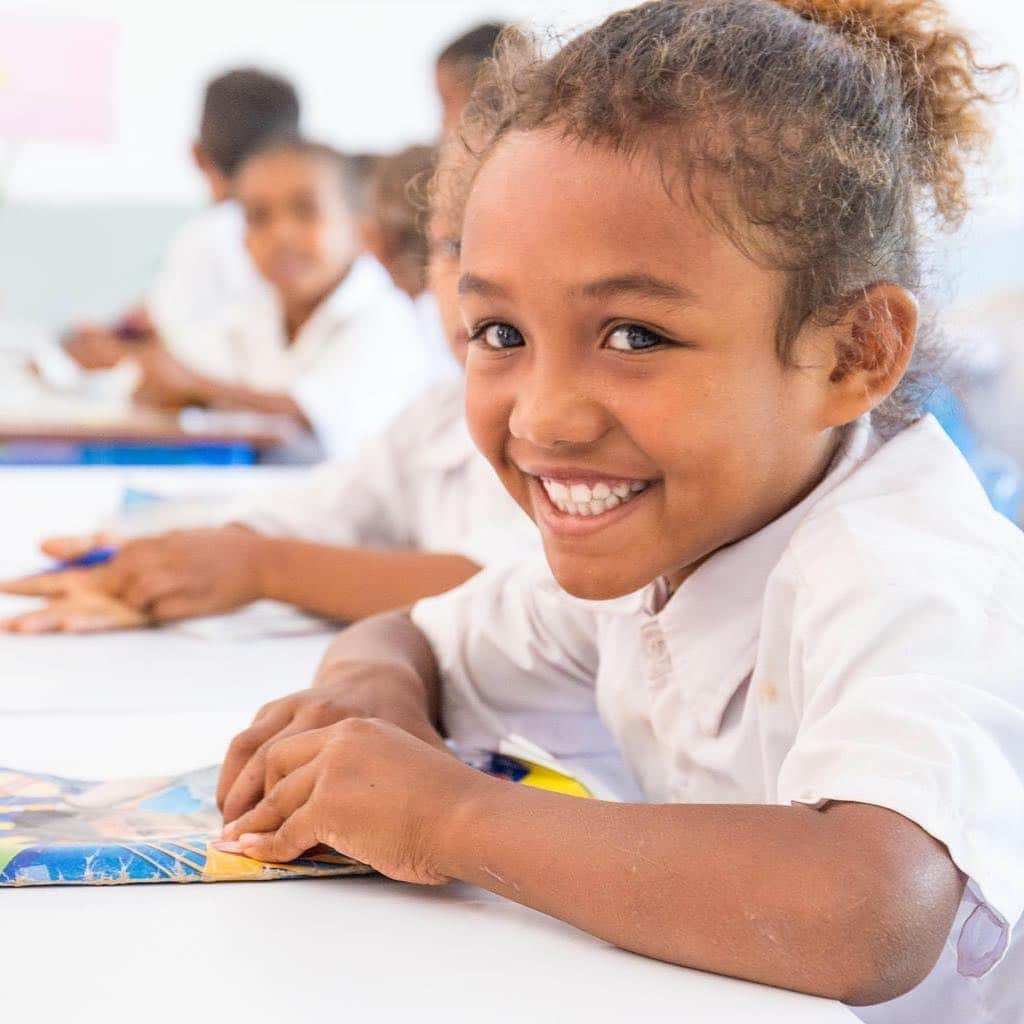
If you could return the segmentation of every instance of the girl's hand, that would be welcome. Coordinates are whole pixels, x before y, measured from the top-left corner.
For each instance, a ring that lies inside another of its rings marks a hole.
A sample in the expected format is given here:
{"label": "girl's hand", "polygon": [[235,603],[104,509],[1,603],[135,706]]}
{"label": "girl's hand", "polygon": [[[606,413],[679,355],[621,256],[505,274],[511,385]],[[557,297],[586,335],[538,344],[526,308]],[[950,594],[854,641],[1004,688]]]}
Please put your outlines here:
{"label": "girl's hand", "polygon": [[57,632],[87,633],[139,628],[150,624],[149,619],[135,609],[100,591],[82,587],[69,586],[61,595],[53,597],[44,607],[0,620],[0,630],[23,634],[40,634]]}
{"label": "girl's hand", "polygon": [[398,666],[371,662],[350,662],[325,668],[328,678],[320,677],[314,687],[269,703],[259,710],[251,726],[237,735],[229,746],[218,783],[217,800],[227,822],[233,820],[252,808],[268,791],[268,780],[277,778],[270,771],[268,758],[276,745],[291,737],[326,727],[350,719],[385,719],[440,750],[447,751],[443,739],[435,730],[427,712],[422,683],[413,673]]}
{"label": "girl's hand", "polygon": [[[45,597],[56,603],[90,590],[134,611],[137,625],[219,613],[235,609],[262,596],[258,561],[259,535],[240,527],[228,526],[223,528],[175,531],[157,537],[143,538],[125,543],[109,563],[92,568],[42,574],[0,583],[0,591],[19,595]],[[12,622],[47,622],[49,631],[64,629],[64,618],[45,609],[19,617]],[[48,542],[46,550],[68,554],[77,550],[72,540]],[[104,629],[98,618],[92,629]]]}
{"label": "girl's hand", "polygon": [[350,718],[334,725],[284,739],[274,745],[267,760],[266,796],[254,809],[226,825],[217,848],[272,862],[288,862],[322,843],[397,880],[432,885],[451,880],[445,868],[447,837],[462,808],[489,779],[447,753],[392,724],[378,719]]}

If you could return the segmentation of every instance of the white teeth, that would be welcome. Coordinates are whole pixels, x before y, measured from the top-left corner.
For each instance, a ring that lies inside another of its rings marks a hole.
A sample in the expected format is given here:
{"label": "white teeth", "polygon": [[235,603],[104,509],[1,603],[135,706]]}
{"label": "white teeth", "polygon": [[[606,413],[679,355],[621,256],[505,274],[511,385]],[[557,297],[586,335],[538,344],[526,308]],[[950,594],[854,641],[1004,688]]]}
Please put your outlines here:
{"label": "white teeth", "polygon": [[541,482],[552,503],[562,512],[568,515],[583,517],[598,516],[629,501],[649,486],[649,482],[643,481],[610,484],[599,482],[591,488],[588,484],[578,483],[566,484],[559,481],[541,478]]}

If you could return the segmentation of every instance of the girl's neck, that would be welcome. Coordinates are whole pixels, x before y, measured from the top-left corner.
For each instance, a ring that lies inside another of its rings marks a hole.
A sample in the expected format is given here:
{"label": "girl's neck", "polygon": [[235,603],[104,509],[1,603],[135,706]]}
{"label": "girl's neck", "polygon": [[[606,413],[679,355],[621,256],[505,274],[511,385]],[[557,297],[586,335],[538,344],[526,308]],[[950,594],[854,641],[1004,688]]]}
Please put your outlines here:
{"label": "girl's neck", "polygon": [[317,309],[334,291],[348,275],[351,265],[348,265],[323,288],[314,295],[284,301],[284,322],[285,336],[289,345],[293,344],[301,330],[311,318]]}

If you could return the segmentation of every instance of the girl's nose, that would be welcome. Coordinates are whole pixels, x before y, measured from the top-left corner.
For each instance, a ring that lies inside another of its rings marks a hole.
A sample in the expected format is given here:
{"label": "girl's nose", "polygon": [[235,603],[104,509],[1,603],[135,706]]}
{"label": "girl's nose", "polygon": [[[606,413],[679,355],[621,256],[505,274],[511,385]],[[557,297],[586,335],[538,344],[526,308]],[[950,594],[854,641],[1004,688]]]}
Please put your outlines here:
{"label": "girl's nose", "polygon": [[519,385],[509,421],[509,430],[514,437],[544,449],[590,445],[599,440],[609,429],[610,416],[587,385],[585,378],[578,373],[561,371],[556,367],[541,365],[543,361],[536,361]]}

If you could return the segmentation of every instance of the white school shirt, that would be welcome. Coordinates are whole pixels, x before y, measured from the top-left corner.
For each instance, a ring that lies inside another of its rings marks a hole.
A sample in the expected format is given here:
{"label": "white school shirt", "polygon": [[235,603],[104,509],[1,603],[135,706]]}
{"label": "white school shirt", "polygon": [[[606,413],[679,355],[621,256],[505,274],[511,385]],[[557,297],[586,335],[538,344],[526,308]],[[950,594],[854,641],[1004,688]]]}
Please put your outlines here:
{"label": "white school shirt", "polygon": [[338,546],[375,546],[461,554],[483,565],[518,559],[540,551],[540,536],[534,524],[507,493],[491,467],[474,446],[463,418],[464,382],[460,379],[434,385],[348,463],[329,463],[313,469],[303,483],[276,490],[236,516],[236,520],[266,535],[291,537]]}
{"label": "white school shirt", "polygon": [[158,273],[147,298],[147,307],[159,331],[174,351],[186,360],[190,357],[189,339],[225,325],[228,317],[241,306],[248,305],[254,298],[269,293],[269,286],[260,276],[248,253],[245,243],[245,217],[240,203],[232,198],[209,205],[179,229],[165,250]]}
{"label": "white school shirt", "polygon": [[278,298],[268,292],[238,311],[224,332],[215,332],[207,345],[196,343],[192,363],[200,372],[257,390],[288,393],[302,410],[329,459],[347,459],[379,432],[435,378],[423,345],[411,300],[394,286],[388,274],[372,256],[359,256],[341,283],[320,304],[289,345],[285,332],[285,317]]}
{"label": "white school shirt", "polygon": [[820,805],[830,800],[863,802],[893,809],[942,841],[969,882],[941,958],[927,979],[905,997],[855,1012],[871,1024],[1019,1024],[1024,1017],[1024,942],[1011,933],[1024,908],[1024,534],[993,511],[967,464],[930,416],[882,445],[865,423],[856,424],[832,470],[810,496],[772,524],[710,557],[668,601],[662,580],[616,602],[586,602],[569,597],[538,567],[486,571],[457,590],[417,604],[412,617],[434,648],[443,677],[442,710],[447,729],[475,746],[487,746],[512,731],[568,757],[601,740],[589,713],[594,701],[648,801]]}

